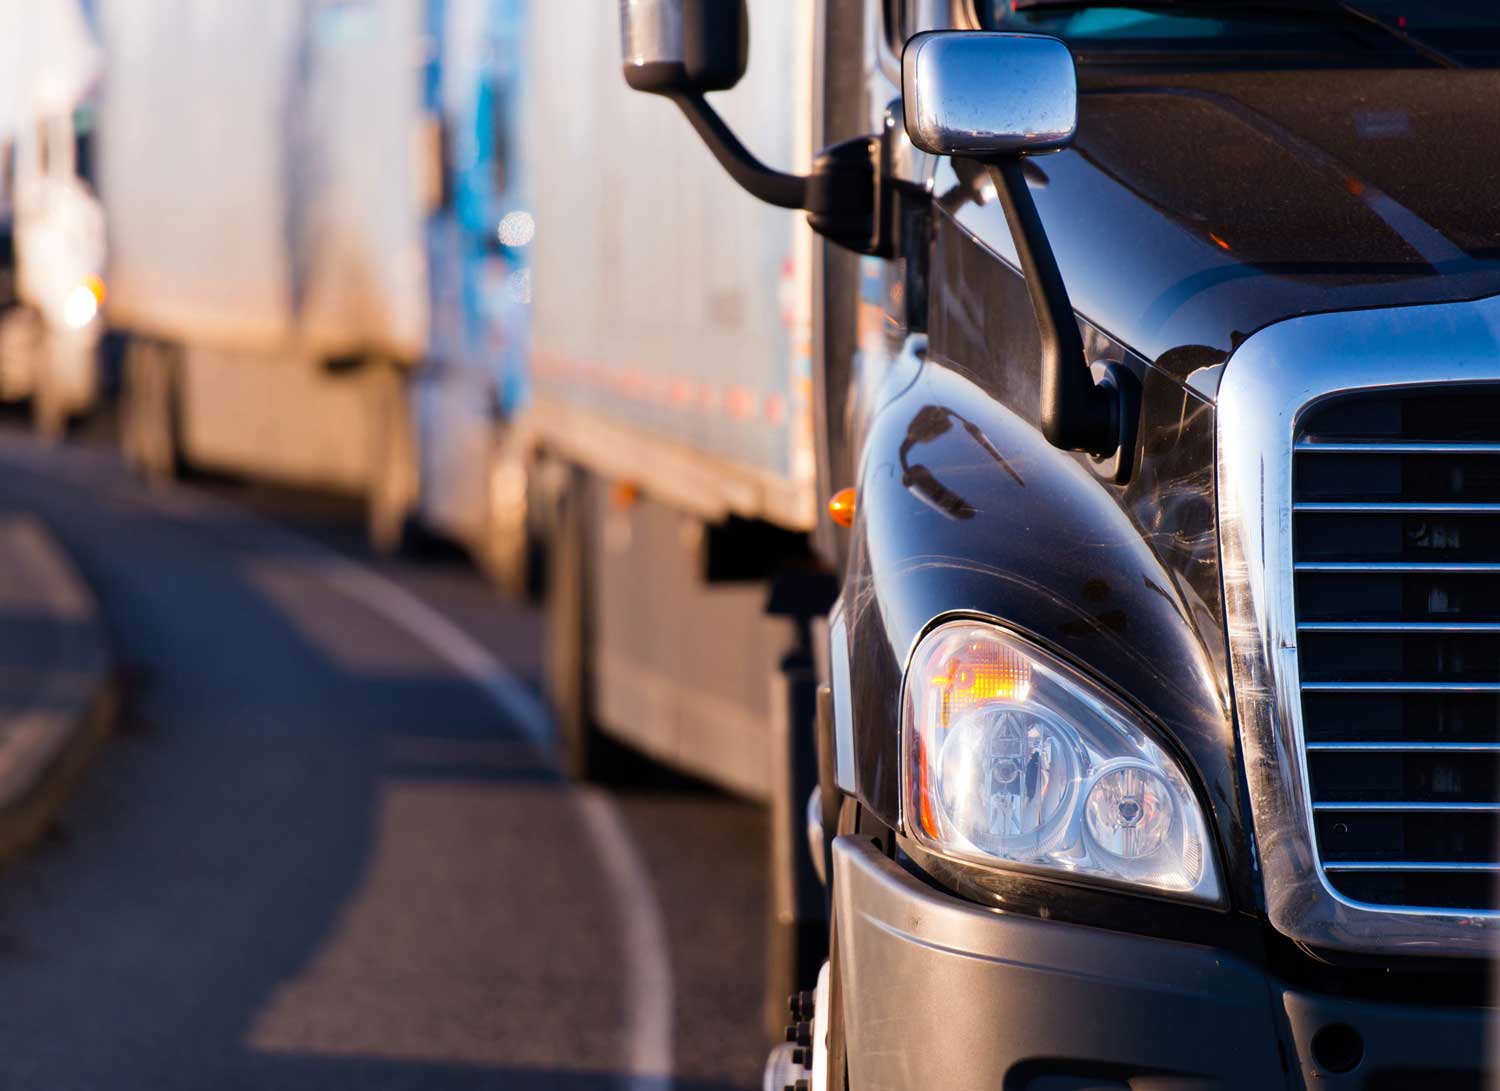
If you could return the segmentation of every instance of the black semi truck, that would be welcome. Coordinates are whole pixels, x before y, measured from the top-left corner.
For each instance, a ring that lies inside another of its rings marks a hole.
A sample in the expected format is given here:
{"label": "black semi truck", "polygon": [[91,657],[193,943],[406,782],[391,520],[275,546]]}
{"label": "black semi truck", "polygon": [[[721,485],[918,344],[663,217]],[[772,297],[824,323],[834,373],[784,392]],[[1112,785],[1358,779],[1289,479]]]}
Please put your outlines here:
{"label": "black semi truck", "polygon": [[1483,1087],[1497,901],[1500,721],[1500,200],[1500,14],[1487,4],[821,0],[816,17],[815,154],[808,174],[786,175],[757,161],[703,97],[738,82],[750,40],[743,5],[729,0],[621,0],[626,81],[673,100],[740,185],[771,203],[804,211],[820,239],[813,280],[820,489],[853,524],[819,539],[843,590],[829,618],[811,840],[830,888],[830,958],[767,1072],[768,1085],[908,1089]]}

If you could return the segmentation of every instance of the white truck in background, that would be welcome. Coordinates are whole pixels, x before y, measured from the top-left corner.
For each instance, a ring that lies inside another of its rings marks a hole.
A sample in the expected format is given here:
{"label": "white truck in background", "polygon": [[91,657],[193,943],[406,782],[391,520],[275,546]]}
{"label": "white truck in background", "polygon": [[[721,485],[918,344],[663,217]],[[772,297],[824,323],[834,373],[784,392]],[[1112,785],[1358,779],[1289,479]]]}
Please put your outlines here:
{"label": "white truck in background", "polygon": [[433,28],[438,64],[429,67],[430,94],[444,122],[444,209],[429,221],[428,251],[432,306],[427,365],[416,374],[421,463],[418,468],[420,522],[463,544],[494,580],[514,592],[525,575],[521,521],[524,511],[524,478],[518,480],[514,438],[509,424],[529,396],[527,357],[531,291],[526,256],[535,230],[528,195],[528,175],[518,136],[526,58],[523,40],[527,0],[445,0],[434,8],[442,24]]}
{"label": "white truck in background", "polygon": [[49,438],[60,437],[70,416],[93,407],[99,392],[98,347],[103,324],[99,316],[104,297],[105,230],[103,212],[77,151],[91,120],[85,106],[100,72],[100,53],[78,0],[0,0],[0,72],[7,74],[0,89],[0,401],[29,400],[38,432]]}
{"label": "white truck in background", "polygon": [[516,353],[525,330],[524,305],[509,274],[519,268],[519,251],[502,247],[495,234],[516,187],[514,173],[483,180],[507,142],[519,4],[512,0],[288,0],[137,3],[132,0],[100,0],[99,21],[107,67],[101,96],[99,182],[110,222],[109,321],[129,334],[122,379],[122,442],[128,458],[145,472],[166,476],[185,466],[365,496],[371,541],[380,550],[396,549],[414,524],[480,549],[488,520],[488,451],[520,391]]}
{"label": "white truck in background", "polygon": [[[528,26],[530,68],[523,133],[534,198],[532,403],[520,421],[536,453],[532,477],[547,558],[551,696],[566,757],[576,776],[606,775],[622,744],[772,808],[769,993],[778,1010],[823,932],[820,895],[806,870],[801,821],[812,775],[811,722],[816,686],[807,637],[822,583],[808,540],[817,520],[810,315],[811,231],[801,221],[759,203],[736,186],[668,103],[631,92],[619,75],[619,31],[614,11],[534,4]],[[716,103],[755,153],[784,170],[806,168],[811,141],[812,0],[762,0],[752,5],[756,37],[745,82]]]}

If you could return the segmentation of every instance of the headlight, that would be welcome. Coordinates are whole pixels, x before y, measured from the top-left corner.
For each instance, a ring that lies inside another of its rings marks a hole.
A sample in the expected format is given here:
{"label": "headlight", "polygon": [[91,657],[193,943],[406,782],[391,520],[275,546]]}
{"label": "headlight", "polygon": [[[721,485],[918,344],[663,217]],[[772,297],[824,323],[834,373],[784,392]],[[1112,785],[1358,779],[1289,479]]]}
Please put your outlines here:
{"label": "headlight", "polygon": [[67,326],[72,329],[81,329],[89,324],[98,314],[99,306],[97,297],[87,284],[79,284],[72,289],[65,298],[63,304],[63,318]]}
{"label": "headlight", "polygon": [[1048,869],[1078,878],[1124,883],[1195,900],[1218,902],[1220,889],[1204,816],[1183,771],[1123,704],[1055,657],[995,626],[962,620],[940,626],[920,641],[907,672],[903,718],[904,827],[919,844],[936,852],[982,865]]}

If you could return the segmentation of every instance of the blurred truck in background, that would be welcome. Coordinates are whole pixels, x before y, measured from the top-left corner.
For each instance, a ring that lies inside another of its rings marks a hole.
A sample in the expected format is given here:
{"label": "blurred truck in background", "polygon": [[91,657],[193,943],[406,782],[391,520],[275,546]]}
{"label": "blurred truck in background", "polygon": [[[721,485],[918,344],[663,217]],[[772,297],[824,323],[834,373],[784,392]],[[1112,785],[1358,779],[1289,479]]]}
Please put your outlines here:
{"label": "blurred truck in background", "polygon": [[495,580],[515,591],[524,575],[524,556],[516,528],[519,517],[513,438],[508,424],[529,395],[526,359],[529,338],[530,274],[525,258],[534,230],[518,136],[523,71],[524,0],[428,0],[430,39],[435,53],[428,65],[428,101],[442,118],[443,191],[440,211],[428,220],[427,249],[431,305],[428,356],[414,377],[413,393],[420,437],[415,509],[421,526],[462,543]]}
{"label": "blurred truck in background", "polygon": [[94,406],[99,392],[98,348],[103,322],[98,318],[104,298],[105,229],[102,208],[93,190],[86,151],[93,114],[86,104],[100,71],[100,55],[78,0],[53,0],[46,4],[7,0],[0,2],[0,71],[7,75],[0,93],[0,307],[0,401],[29,400],[38,431],[52,439],[60,436],[69,417]]}
{"label": "blurred truck in background", "polygon": [[129,461],[152,475],[198,468],[364,495],[372,544],[383,550],[397,549],[413,526],[435,531],[480,550],[488,518],[488,452],[522,390],[517,355],[524,341],[524,281],[514,279],[519,253],[499,240],[499,225],[518,187],[508,147],[518,7],[512,0],[277,0],[262,4],[154,4],[102,0],[98,18],[107,65],[101,100],[98,174],[110,225],[109,320],[130,335],[122,380],[122,442]]}
{"label": "blurred truck in background", "polygon": [[[817,516],[810,316],[810,230],[737,189],[667,104],[631,94],[618,76],[618,22],[602,7],[583,20],[573,4],[536,4],[528,17],[530,71],[523,134],[535,203],[532,403],[521,420],[534,453],[533,495],[547,558],[551,696],[567,761],[579,777],[600,773],[616,741],[772,807],[769,994],[777,1001],[817,966],[824,933],[820,895],[806,859],[800,806],[816,779],[811,743],[815,687],[809,631],[832,591],[809,546]],[[747,142],[780,164],[804,161],[811,143],[812,5],[802,0],[755,3],[758,62],[722,106]]]}

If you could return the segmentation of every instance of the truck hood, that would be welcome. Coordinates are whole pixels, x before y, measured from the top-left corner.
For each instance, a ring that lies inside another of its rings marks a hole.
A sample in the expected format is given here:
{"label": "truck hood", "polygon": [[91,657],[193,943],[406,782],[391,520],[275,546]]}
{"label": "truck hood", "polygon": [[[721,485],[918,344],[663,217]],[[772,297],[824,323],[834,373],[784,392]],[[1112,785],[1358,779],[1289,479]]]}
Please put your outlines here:
{"label": "truck hood", "polygon": [[[1500,148],[1493,139],[1493,104],[1500,100],[1500,73],[1475,70],[1352,70],[1173,74],[1096,74],[1081,64],[1079,130],[1074,149],[1032,162],[1034,193],[1078,310],[1092,323],[1180,380],[1222,361],[1250,332],[1283,318],[1311,312],[1468,299],[1500,292]],[[973,204],[956,215],[1004,257],[1014,252],[990,209]]]}

